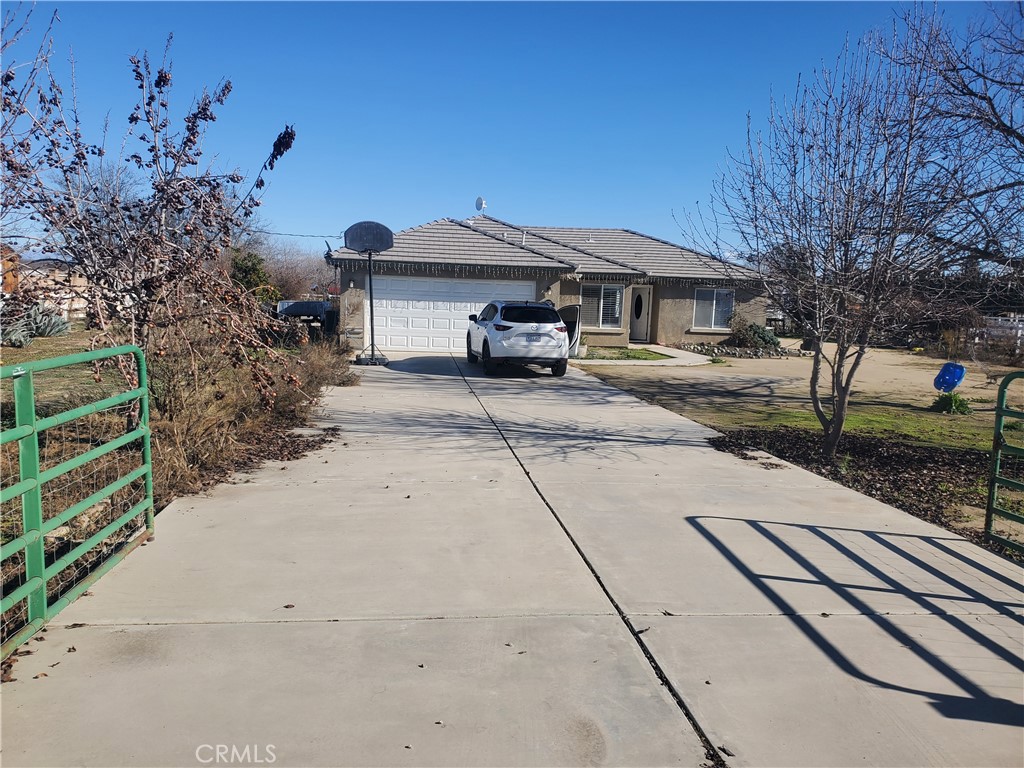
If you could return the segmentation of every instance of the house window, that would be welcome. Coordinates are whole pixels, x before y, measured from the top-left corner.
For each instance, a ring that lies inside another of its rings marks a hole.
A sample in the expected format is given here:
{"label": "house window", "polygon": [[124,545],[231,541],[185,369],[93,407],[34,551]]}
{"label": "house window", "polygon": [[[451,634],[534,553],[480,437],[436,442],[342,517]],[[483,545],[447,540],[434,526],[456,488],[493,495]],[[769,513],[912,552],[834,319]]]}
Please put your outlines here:
{"label": "house window", "polygon": [[622,328],[622,313],[624,286],[618,285],[583,284],[581,288],[581,322],[584,327],[607,328]]}
{"label": "house window", "polygon": [[695,294],[694,327],[726,330],[730,329],[730,320],[734,312],[734,291],[730,289],[709,289],[697,288]]}

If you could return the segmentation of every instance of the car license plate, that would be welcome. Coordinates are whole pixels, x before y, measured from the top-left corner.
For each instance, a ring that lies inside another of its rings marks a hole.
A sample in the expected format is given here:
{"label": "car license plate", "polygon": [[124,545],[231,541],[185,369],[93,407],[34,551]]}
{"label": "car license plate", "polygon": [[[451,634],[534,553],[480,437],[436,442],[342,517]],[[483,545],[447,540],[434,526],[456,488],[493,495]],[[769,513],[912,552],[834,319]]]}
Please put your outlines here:
{"label": "car license plate", "polygon": [[542,334],[526,334],[526,341],[529,343],[537,343],[541,342],[542,338]]}

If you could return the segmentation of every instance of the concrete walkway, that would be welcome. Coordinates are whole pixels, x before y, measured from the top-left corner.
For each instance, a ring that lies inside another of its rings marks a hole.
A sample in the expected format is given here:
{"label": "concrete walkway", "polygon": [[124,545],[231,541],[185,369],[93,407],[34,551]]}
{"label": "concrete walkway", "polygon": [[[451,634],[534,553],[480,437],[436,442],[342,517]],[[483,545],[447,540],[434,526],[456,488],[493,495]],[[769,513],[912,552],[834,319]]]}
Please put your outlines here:
{"label": "concrete walkway", "polygon": [[1014,766],[1024,764],[1022,629],[1024,606],[1020,568],[939,529],[779,461],[744,461],[707,446],[708,429],[620,392],[574,369],[564,378],[511,368],[492,378],[447,356],[396,359],[389,368],[366,368],[361,386],[331,392],[322,419],[343,429],[341,440],[297,462],[271,465],[200,497],[175,501],[157,520],[157,541],[134,554],[63,614],[15,667],[16,682],[3,685],[3,765],[184,766],[221,764],[330,765],[706,765],[708,746],[728,766]]}

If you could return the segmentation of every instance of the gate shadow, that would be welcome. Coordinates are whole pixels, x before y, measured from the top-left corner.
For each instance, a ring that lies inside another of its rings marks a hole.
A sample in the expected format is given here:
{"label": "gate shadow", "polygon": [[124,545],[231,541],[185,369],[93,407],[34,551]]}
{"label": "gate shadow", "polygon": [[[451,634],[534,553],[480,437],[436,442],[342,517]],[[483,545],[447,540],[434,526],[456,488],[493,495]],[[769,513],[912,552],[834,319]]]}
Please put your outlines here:
{"label": "gate shadow", "polygon": [[[1024,704],[994,696],[969,677],[968,672],[920,643],[887,616],[871,607],[866,598],[872,595],[900,596],[940,621],[970,644],[976,646],[1015,670],[1024,674],[1024,630],[1002,644],[978,630],[963,617],[943,609],[942,602],[972,603],[1024,627],[1024,617],[1018,612],[1024,605],[1023,583],[949,546],[960,539],[715,516],[691,516],[685,520],[834,663],[846,673],[873,686],[923,697],[944,717],[1024,727]],[[779,583],[823,586],[842,599],[852,610],[868,619],[893,642],[910,651],[964,694],[960,696],[906,686],[897,681],[880,679],[861,668],[807,619],[772,585]],[[741,558],[724,537],[712,531],[709,524],[721,522],[745,526],[803,570],[807,578],[759,573]],[[841,582],[831,578],[820,564],[785,540],[784,534],[793,532],[812,535],[818,543],[825,545],[830,565],[848,573],[853,569],[870,575],[884,586]],[[948,594],[912,588],[895,577],[891,557],[903,567],[913,568],[950,588]],[[968,656],[960,644],[951,651],[961,660]]]}

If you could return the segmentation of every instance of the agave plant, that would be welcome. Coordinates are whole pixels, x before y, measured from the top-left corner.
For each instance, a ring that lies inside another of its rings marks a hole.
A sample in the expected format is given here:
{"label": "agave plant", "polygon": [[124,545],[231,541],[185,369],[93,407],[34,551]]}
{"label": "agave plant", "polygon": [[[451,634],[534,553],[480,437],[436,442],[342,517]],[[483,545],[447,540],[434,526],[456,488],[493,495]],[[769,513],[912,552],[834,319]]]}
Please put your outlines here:
{"label": "agave plant", "polygon": [[63,335],[69,331],[69,323],[57,311],[40,304],[32,308],[25,317],[30,335],[34,337],[47,337]]}
{"label": "agave plant", "polygon": [[24,347],[29,345],[33,337],[30,332],[28,323],[25,317],[10,323],[4,323],[2,329],[0,329],[0,343],[5,346],[16,347]]}

